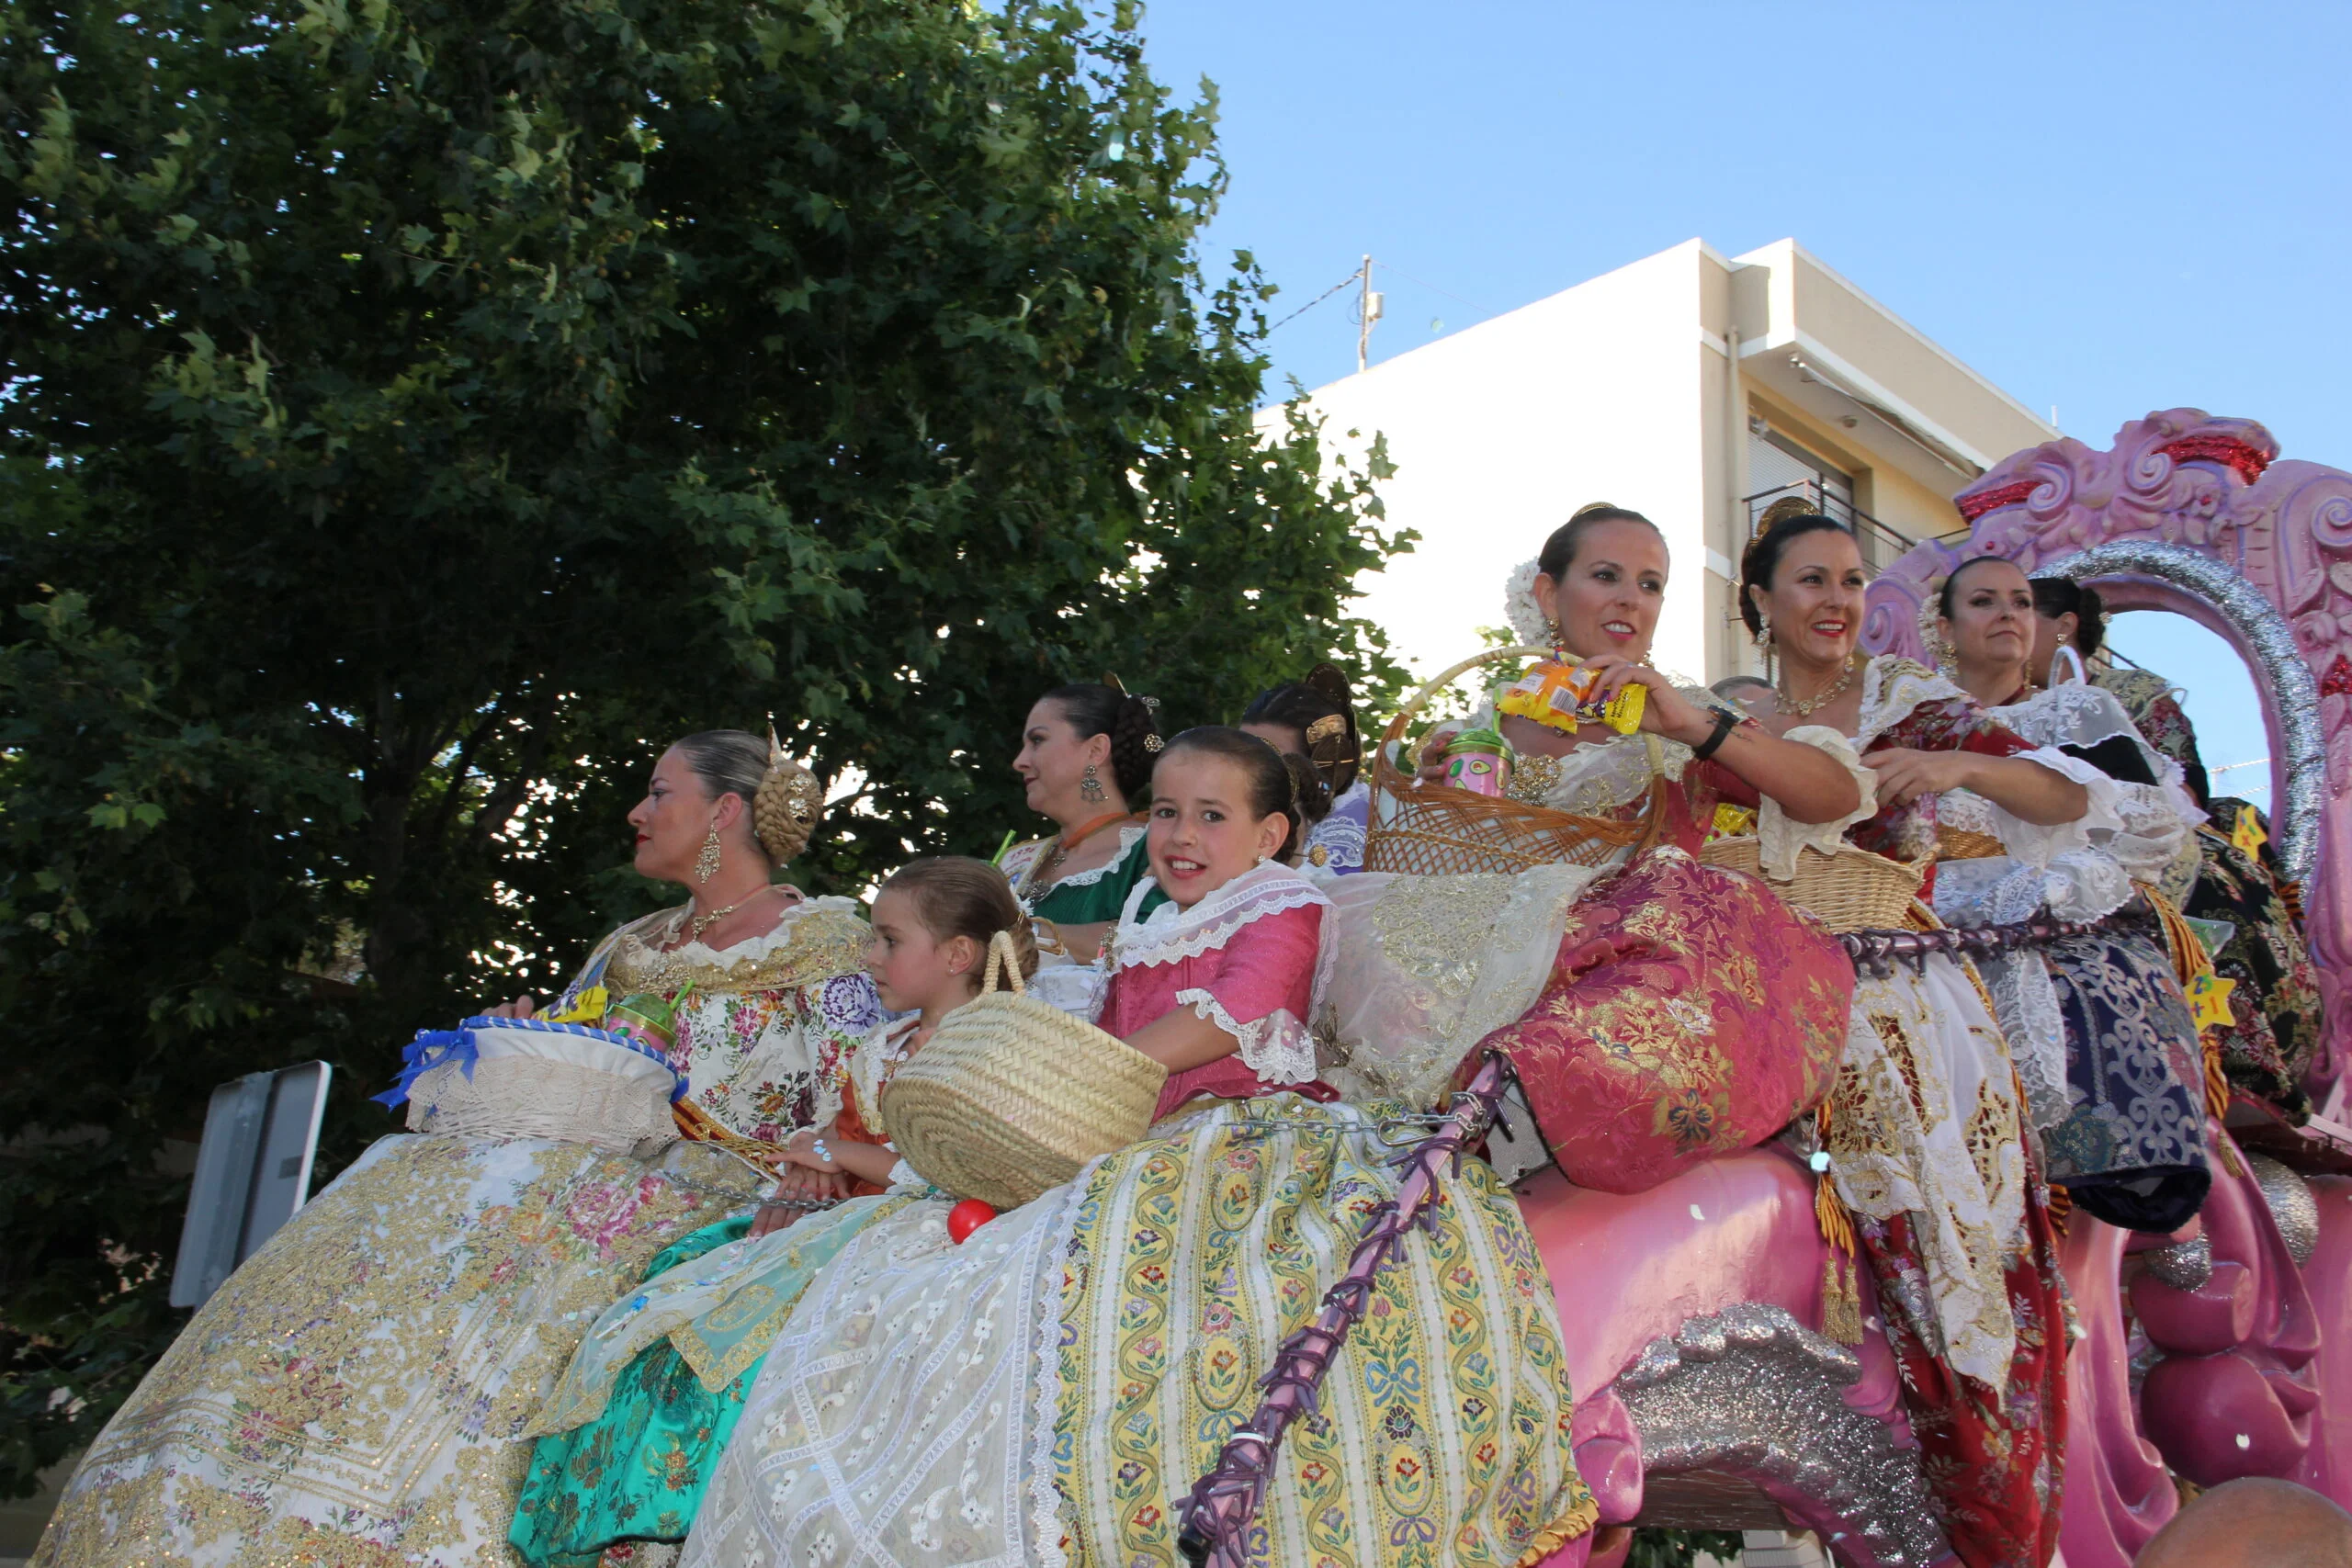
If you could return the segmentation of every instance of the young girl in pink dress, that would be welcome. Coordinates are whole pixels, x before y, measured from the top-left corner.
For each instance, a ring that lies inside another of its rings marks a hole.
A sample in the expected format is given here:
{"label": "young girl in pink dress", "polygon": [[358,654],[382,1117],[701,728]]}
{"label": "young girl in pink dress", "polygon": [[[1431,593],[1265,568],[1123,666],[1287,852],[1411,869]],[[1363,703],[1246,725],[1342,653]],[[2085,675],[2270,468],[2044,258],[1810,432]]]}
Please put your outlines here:
{"label": "young girl in pink dress", "polygon": [[[1171,1068],[1152,1135],[954,1244],[917,1209],[876,1224],[826,1267],[769,1354],[688,1539],[684,1568],[836,1561],[844,1542],[871,1568],[952,1562],[1174,1567],[1184,1498],[1259,1402],[1258,1378],[1340,1279],[1370,1216],[1398,1195],[1390,1135],[1422,1132],[1397,1103],[1340,1104],[1317,1084],[1313,1032],[1330,949],[1330,908],[1319,890],[1284,864],[1300,828],[1294,773],[1271,745],[1236,729],[1198,728],[1172,739],[1156,762],[1147,833],[1150,871],[1108,938],[1101,1025]],[[1250,1545],[1252,1562],[1283,1568],[1350,1561],[1496,1568],[1540,1559],[1588,1529],[1596,1511],[1569,1450],[1572,1401],[1554,1295],[1513,1199],[1481,1161],[1465,1160],[1433,1216],[1377,1277],[1363,1315],[1325,1377],[1315,1420],[1293,1427],[1274,1459]],[[1140,914],[1155,887],[1169,902]]]}

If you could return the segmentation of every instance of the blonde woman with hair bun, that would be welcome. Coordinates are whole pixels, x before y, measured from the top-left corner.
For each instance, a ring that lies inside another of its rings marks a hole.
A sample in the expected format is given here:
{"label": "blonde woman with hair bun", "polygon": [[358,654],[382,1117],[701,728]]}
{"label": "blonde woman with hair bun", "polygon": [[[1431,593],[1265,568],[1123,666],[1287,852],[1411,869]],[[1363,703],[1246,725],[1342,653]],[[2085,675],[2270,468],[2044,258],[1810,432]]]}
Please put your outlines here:
{"label": "blonde woman with hair bun", "polygon": [[586,1330],[666,1247],[755,1201],[768,1184],[732,1150],[768,1152],[804,1129],[834,1125],[845,1058],[883,1019],[864,960],[870,931],[850,900],[806,897],[778,876],[820,825],[823,788],[770,737],[719,729],[687,735],[662,752],[629,819],[636,871],[683,889],[684,901],[624,926],[604,940],[560,1000],[544,1010],[524,997],[493,1010],[545,1028],[632,1021],[684,1081],[673,1110],[684,1140],[639,1156],[554,1139],[396,1134],[380,1139],[221,1285],[108,1426],[68,1484],[39,1557],[58,1567],[144,1562],[198,1568],[266,1562],[430,1562],[445,1568],[504,1568],[515,1560],[507,1537],[542,1408]]}

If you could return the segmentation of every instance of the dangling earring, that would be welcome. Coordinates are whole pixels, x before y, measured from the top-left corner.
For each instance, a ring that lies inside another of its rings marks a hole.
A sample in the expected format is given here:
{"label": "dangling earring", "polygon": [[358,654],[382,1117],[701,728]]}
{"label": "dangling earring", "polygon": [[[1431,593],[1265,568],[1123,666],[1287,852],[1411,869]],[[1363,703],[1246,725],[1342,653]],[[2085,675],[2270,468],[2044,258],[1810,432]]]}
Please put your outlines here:
{"label": "dangling earring", "polygon": [[697,857],[695,870],[697,883],[707,884],[720,868],[722,852],[718,830],[714,820]]}
{"label": "dangling earring", "polygon": [[1089,763],[1084,770],[1080,784],[1080,789],[1082,799],[1091,805],[1100,805],[1107,799],[1107,795],[1098,776],[1096,764]]}
{"label": "dangling earring", "polygon": [[1939,639],[1936,650],[1938,671],[1949,678],[1957,678],[1957,647],[1947,636]]}
{"label": "dangling earring", "polygon": [[1545,633],[1550,645],[1556,649],[1562,647],[1563,639],[1560,627],[1556,619],[1547,619],[1544,624]]}
{"label": "dangling earring", "polygon": [[1770,645],[1772,637],[1772,626],[1769,616],[1759,615],[1759,628],[1753,634],[1752,641],[1758,649],[1766,649]]}

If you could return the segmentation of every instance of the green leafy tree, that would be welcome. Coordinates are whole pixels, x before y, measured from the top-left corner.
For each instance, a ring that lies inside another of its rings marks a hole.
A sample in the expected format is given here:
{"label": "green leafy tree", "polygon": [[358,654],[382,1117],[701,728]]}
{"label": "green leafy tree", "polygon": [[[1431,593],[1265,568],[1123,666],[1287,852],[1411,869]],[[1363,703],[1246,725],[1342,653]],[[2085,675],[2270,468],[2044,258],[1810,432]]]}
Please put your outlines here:
{"label": "green leafy tree", "polygon": [[1114,667],[1181,723],[1231,715],[1255,688],[1334,656],[1376,693],[1396,682],[1377,633],[1348,612],[1352,580],[1396,548],[1363,474],[1334,466],[1297,416],[1259,431],[1263,288],[1246,255],[1221,279],[1203,276],[1196,240],[1222,186],[1210,105],[1178,106],[1147,73],[1133,12],[1012,0],[1001,10],[904,0],[290,0],[287,5],[0,0],[0,1000],[15,1038],[0,1087],[0,1490],[18,1489],[105,1418],[178,1325],[162,1299],[186,1188],[158,1163],[167,1140],[195,1138],[213,1083],[318,1055],[336,1065],[335,1160],[388,1125],[361,1098],[390,1077],[401,1037],[491,996],[553,987],[595,933],[655,899],[628,872],[621,818],[661,745],[687,729],[777,720],[847,797],[794,877],[853,891],[912,852],[988,850],[1025,818],[1005,765],[1022,714],[1042,686]]}

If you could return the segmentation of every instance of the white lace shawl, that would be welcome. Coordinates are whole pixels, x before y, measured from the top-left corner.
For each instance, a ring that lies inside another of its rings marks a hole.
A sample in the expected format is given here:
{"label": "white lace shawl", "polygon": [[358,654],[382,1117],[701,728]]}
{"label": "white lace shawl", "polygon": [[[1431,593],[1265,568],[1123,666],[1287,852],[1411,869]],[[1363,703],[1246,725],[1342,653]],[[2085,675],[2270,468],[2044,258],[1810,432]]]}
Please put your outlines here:
{"label": "white lace shawl", "polygon": [[[2043,902],[2064,919],[2089,919],[2110,912],[2130,897],[2129,878],[2114,871],[2112,860],[2070,858],[2109,839],[2124,827],[2119,785],[2103,772],[2046,743],[2017,755],[2083,784],[2090,798],[2085,815],[2072,822],[2050,826],[2028,823],[1984,798],[1964,789],[1947,792],[1937,803],[1938,824],[1982,833],[1998,840],[2013,861],[2044,876],[2024,915],[2002,918],[2024,919]],[[1954,682],[1897,655],[1872,657],[1865,670],[1860,722],[1854,740],[1857,752],[1864,751],[1885,732],[1927,702],[1974,700]],[[1971,863],[1958,861],[1939,870],[1939,910],[1942,909],[1941,883],[1951,865]],[[2004,908],[2026,894],[2030,878],[2023,878]],[[2111,897],[2103,908],[2093,907]]]}
{"label": "white lace shawl", "polygon": [[1266,1083],[1287,1084],[1310,1082],[1318,1075],[1310,1021],[1322,1008],[1329,987],[1336,946],[1330,898],[1312,882],[1287,866],[1268,861],[1232,879],[1187,909],[1167,902],[1139,919],[1137,910],[1158,882],[1148,876],[1132,891],[1107,946],[1103,969],[1106,982],[1123,969],[1174,963],[1223,949],[1247,925],[1272,915],[1308,906],[1324,909],[1307,1019],[1300,1019],[1283,1007],[1256,1021],[1238,1021],[1208,989],[1194,987],[1180,990],[1174,999],[1235,1038],[1243,1062]]}

